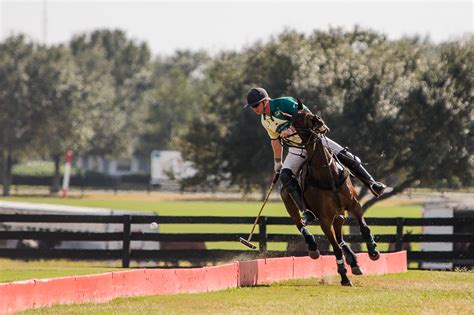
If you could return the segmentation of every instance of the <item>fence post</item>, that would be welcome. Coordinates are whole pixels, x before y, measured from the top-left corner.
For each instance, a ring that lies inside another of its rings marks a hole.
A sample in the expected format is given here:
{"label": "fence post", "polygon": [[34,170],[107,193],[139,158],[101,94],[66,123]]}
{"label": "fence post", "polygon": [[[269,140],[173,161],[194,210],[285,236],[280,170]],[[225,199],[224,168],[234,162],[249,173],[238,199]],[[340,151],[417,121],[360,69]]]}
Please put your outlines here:
{"label": "fence post", "polygon": [[130,262],[130,250],[131,228],[131,216],[129,215],[123,215],[123,231],[122,252],[122,267],[125,268],[129,268]]}
{"label": "fence post", "polygon": [[404,218],[397,218],[396,240],[396,242],[395,251],[401,251],[403,247],[403,236],[404,236],[403,232],[404,222]]}
{"label": "fence post", "polygon": [[261,253],[265,253],[267,249],[267,234],[266,230],[267,218],[266,216],[261,216],[259,220],[259,252]]}

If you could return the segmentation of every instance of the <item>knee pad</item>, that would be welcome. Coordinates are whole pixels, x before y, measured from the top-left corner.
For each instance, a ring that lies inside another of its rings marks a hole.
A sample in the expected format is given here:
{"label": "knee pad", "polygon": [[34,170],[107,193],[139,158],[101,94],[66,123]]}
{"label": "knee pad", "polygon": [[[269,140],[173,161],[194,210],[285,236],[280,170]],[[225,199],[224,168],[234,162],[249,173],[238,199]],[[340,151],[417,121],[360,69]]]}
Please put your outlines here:
{"label": "knee pad", "polygon": [[293,173],[292,173],[291,169],[285,168],[281,170],[280,176],[280,180],[282,184],[282,185],[286,187],[291,181],[294,177]]}
{"label": "knee pad", "polygon": [[298,189],[298,183],[291,170],[292,169],[284,168],[286,169],[282,169],[280,176],[280,180],[282,184],[286,189],[290,193]]}

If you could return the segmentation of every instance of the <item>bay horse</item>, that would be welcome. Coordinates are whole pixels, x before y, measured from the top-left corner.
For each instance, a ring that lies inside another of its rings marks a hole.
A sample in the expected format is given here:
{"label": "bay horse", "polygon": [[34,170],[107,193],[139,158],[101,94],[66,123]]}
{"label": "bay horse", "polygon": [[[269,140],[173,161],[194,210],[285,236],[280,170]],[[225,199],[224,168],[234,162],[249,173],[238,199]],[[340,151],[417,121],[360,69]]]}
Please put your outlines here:
{"label": "bay horse", "polygon": [[[344,264],[344,256],[354,275],[361,275],[362,271],[358,264],[357,259],[353,251],[344,241],[342,233],[342,228],[344,221],[344,209],[355,216],[359,224],[361,233],[366,243],[370,259],[375,260],[379,259],[380,255],[373,237],[363,215],[363,210],[358,198],[357,193],[352,184],[348,171],[340,165],[325,142],[324,134],[328,130],[323,120],[318,116],[305,111],[300,111],[291,117],[292,125],[302,140],[302,144],[290,143],[286,142],[287,145],[305,148],[307,152],[307,161],[302,168],[301,182],[304,200],[307,208],[314,212],[319,220],[321,228],[332,246],[336,259],[338,272],[341,277],[341,286],[353,286],[347,275],[347,271]],[[300,213],[288,193],[282,188],[281,197],[293,221],[299,230],[303,227]],[[320,251],[316,248],[318,256]]]}

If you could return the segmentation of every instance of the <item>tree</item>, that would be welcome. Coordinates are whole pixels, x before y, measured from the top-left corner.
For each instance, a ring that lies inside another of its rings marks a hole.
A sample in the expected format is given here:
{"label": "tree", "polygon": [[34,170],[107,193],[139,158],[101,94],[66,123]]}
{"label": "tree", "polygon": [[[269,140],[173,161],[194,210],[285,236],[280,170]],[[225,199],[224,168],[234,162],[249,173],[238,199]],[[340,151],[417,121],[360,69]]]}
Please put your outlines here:
{"label": "tree", "polygon": [[[224,52],[215,57],[210,66],[206,68],[204,74],[206,79],[201,92],[204,96],[199,113],[201,117],[193,120],[192,126],[181,138],[180,146],[183,150],[183,155],[193,161],[198,172],[193,180],[205,185],[211,177],[215,187],[217,180],[240,186],[247,192],[256,185],[263,188],[269,183],[272,167],[272,156],[270,142],[266,133],[259,125],[258,118],[249,109],[243,110],[244,101],[244,95],[252,85],[264,85],[270,93],[280,95],[291,86],[291,75],[297,72],[298,66],[294,57],[295,52],[291,47],[298,47],[301,36],[290,33],[286,33],[278,38],[272,40],[267,44],[258,43],[252,48],[242,53]],[[198,152],[201,147],[206,147],[203,151],[218,150],[214,153],[206,152]],[[205,133],[207,130],[213,134]]]}
{"label": "tree", "polygon": [[[408,95],[399,105],[399,110],[396,120],[398,124],[393,131],[400,136],[399,154],[390,161],[392,168],[402,175],[399,181],[392,191],[375,200],[370,200],[364,206],[365,210],[376,202],[390,197],[419,181],[423,184],[428,186],[440,181],[449,179],[455,176],[468,185],[472,184],[473,154],[472,136],[473,128],[472,119],[473,115],[472,96],[467,92],[466,87],[472,86],[473,77],[466,74],[473,68],[471,59],[460,58],[456,63],[456,56],[473,57],[473,39],[463,44],[450,44],[446,46],[436,47],[436,55],[431,57],[419,83],[411,87]],[[459,66],[465,71],[451,71]]]}
{"label": "tree", "polygon": [[[38,47],[34,44],[26,41],[23,36],[13,36],[8,38],[2,43],[0,43],[0,157],[2,174],[3,196],[9,195],[9,189],[11,181],[11,170],[16,157],[27,149],[37,127],[41,125],[45,117],[42,111],[42,107],[35,106],[35,104],[30,102],[29,96],[31,91],[30,83],[31,83],[26,70],[31,63],[31,59]],[[48,103],[41,106],[47,107]]]}
{"label": "tree", "polygon": [[[472,38],[464,42],[436,46],[427,41],[412,37],[390,42],[381,34],[356,28],[349,33],[336,28],[326,32],[316,32],[309,36],[287,31],[266,43],[257,43],[250,49],[237,53],[222,53],[216,57],[207,72],[209,105],[203,108],[204,115],[223,125],[220,137],[210,137],[214,147],[223,153],[216,155],[224,167],[212,169],[220,172],[220,176],[247,189],[261,182],[271,170],[271,150],[264,132],[247,112],[242,110],[243,97],[251,85],[263,85],[272,97],[287,95],[299,96],[314,112],[322,115],[332,129],[330,137],[344,145],[350,145],[355,153],[367,161],[375,161],[383,151],[387,154],[383,160],[368,167],[377,178],[390,183],[394,190],[381,198],[369,200],[364,206],[366,210],[376,202],[394,195],[419,182],[430,185],[449,176],[465,183],[472,183],[472,171],[472,142],[470,138],[472,131],[472,74]],[[190,137],[194,130],[190,129],[185,141],[196,140],[198,136]],[[441,135],[447,141],[442,145],[436,145]],[[445,165],[454,153],[456,162]],[[196,163],[204,163],[206,159],[200,158]],[[188,146],[193,151],[199,147]],[[202,167],[203,172],[212,170]],[[208,178],[200,174],[202,180]]]}
{"label": "tree", "polygon": [[89,148],[82,153],[96,155],[119,154],[131,152],[142,130],[145,113],[145,92],[150,88],[150,73],[148,69],[150,60],[150,51],[145,43],[138,43],[127,38],[124,32],[117,30],[112,31],[106,30],[100,30],[88,34],[77,36],[71,40],[70,47],[80,69],[81,74],[90,85],[88,88],[94,105],[88,117],[94,126],[94,132],[89,144]]}
{"label": "tree", "polygon": [[[48,48],[44,47],[37,51],[30,65],[27,69],[27,73],[30,79],[31,92],[29,94],[29,101],[42,109],[45,116],[44,122],[40,125],[36,132],[34,141],[38,152],[51,157],[54,163],[54,174],[51,189],[52,194],[59,191],[60,171],[60,161],[66,151],[71,150],[78,152],[84,151],[94,134],[94,126],[87,114],[94,110],[88,89],[86,87],[87,83],[80,75],[74,59],[67,48],[62,46]],[[46,108],[40,104],[49,104]]]}
{"label": "tree", "polygon": [[209,61],[209,57],[205,54],[200,52],[194,53],[187,51],[178,51],[173,56],[163,59],[157,58],[154,64],[154,68],[151,86],[145,97],[148,108],[148,113],[145,123],[145,130],[141,137],[139,147],[137,151],[144,156],[149,156],[150,152],[155,149],[169,149],[176,148],[177,144],[173,140],[180,136],[188,127],[192,119],[196,114],[201,112],[201,108],[206,101],[205,89],[202,78],[206,67]]}

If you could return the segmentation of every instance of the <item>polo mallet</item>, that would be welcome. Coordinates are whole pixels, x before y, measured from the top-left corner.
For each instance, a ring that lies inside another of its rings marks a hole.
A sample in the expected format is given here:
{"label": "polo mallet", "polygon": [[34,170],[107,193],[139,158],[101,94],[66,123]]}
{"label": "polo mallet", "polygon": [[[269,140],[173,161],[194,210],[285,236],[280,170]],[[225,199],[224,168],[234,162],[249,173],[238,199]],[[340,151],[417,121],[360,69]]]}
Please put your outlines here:
{"label": "polo mallet", "polygon": [[275,174],[270,187],[265,198],[260,210],[256,218],[249,236],[247,240],[241,237],[239,239],[240,242],[244,245],[251,249],[256,249],[257,247],[251,243],[250,242],[259,219],[263,209],[273,189],[273,188],[279,177],[280,173],[275,173]]}

